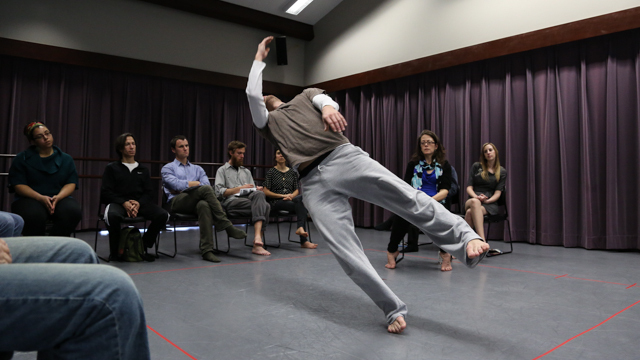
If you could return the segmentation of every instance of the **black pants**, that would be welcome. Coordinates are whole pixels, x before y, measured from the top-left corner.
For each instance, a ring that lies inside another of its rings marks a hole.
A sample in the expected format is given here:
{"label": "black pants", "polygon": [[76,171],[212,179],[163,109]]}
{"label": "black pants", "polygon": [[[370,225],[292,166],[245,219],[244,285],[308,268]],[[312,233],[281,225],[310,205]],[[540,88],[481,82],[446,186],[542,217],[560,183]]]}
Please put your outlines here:
{"label": "black pants", "polygon": [[[151,223],[143,236],[143,241],[146,247],[152,247],[160,231],[164,228],[169,216],[167,211],[156,205],[147,203],[148,204],[140,204],[140,208],[137,216],[142,217],[146,220],[151,221]],[[128,217],[125,209],[121,204],[111,203],[105,213],[106,222],[109,233],[110,253],[112,257],[116,257],[118,253],[118,247],[120,239],[120,233],[122,220]]]}
{"label": "black pants", "polygon": [[401,217],[394,214],[392,217],[393,221],[390,239],[387,250],[388,252],[392,252],[398,251],[398,247],[399,243],[403,240],[405,235],[408,234],[408,247],[417,247],[418,243],[419,234],[420,230],[415,226],[410,223]]}
{"label": "black pants", "polygon": [[73,197],[65,197],[57,203],[53,214],[50,214],[44,204],[32,198],[21,198],[12,203],[11,209],[13,213],[20,215],[24,220],[25,225],[23,231],[23,236],[44,236],[46,231],[46,223],[49,219],[53,224],[49,236],[70,236],[82,218],[82,212],[79,204]]}
{"label": "black pants", "polygon": [[[390,239],[388,246],[387,251],[392,253],[398,251],[398,247],[399,243],[404,239],[405,234],[408,234],[407,247],[418,247],[418,240],[420,232],[418,228],[401,217],[394,214],[392,217],[393,222]],[[440,249],[439,251],[444,254],[445,252]]]}
{"label": "black pants", "polygon": [[[276,213],[279,211],[284,210],[296,214],[297,222],[297,228],[302,227],[306,232],[305,223],[307,216],[308,212],[304,205],[302,201],[302,196],[296,196],[293,200],[289,201],[281,200],[276,201],[275,203],[271,203],[271,209],[272,213]],[[301,244],[308,241],[307,237],[301,236],[300,237]]]}

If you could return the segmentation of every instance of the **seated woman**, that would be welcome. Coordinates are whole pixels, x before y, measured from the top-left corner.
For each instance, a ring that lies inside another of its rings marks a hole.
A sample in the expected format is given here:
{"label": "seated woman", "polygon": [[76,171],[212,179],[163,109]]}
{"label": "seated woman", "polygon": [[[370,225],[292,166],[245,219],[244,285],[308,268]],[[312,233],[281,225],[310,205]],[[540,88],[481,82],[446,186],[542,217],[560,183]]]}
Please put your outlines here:
{"label": "seated woman", "polygon": [[[446,201],[452,183],[451,166],[446,159],[446,151],[436,134],[429,130],[423,130],[417,141],[416,149],[406,169],[404,180],[415,188],[424,192],[448,208]],[[396,259],[399,253],[398,246],[406,234],[418,229],[399,216],[394,216],[391,235],[387,250],[388,263],[384,267],[391,269],[396,268]],[[441,271],[452,271],[451,261],[453,257],[440,249],[439,254],[441,266]]]}
{"label": "seated woman", "polygon": [[484,232],[484,216],[488,214],[493,215],[498,214],[499,208],[497,202],[505,188],[507,173],[506,169],[500,165],[498,149],[491,143],[485,143],[482,147],[480,161],[473,164],[469,176],[468,181],[467,192],[470,198],[465,204],[465,220],[482,238],[486,240]]}
{"label": "seated woman", "polygon": [[[115,144],[115,149],[121,160],[108,164],[103,174],[101,192],[101,202],[109,205],[105,208],[104,217],[109,232],[110,254],[110,259],[117,259],[120,254],[118,248],[120,239],[121,221],[127,217],[134,218],[139,216],[151,222],[143,236],[143,241],[147,249],[155,245],[155,240],[159,233],[164,227],[169,218],[169,213],[154,203],[151,180],[149,170],[135,161],[136,149],[136,141],[132,134],[126,133],[117,137]],[[143,256],[144,260],[153,262],[154,258],[150,255]]]}
{"label": "seated woman", "polygon": [[70,195],[77,189],[78,181],[78,176],[73,159],[59,148],[53,144],[54,138],[48,128],[42,122],[31,122],[24,129],[24,133],[31,145],[28,149],[16,155],[9,170],[9,186],[16,194],[15,199],[11,206],[12,212],[21,216],[24,220],[23,236],[40,236],[45,235],[47,220],[51,221],[53,225],[48,235],[55,236],[70,236],[80,221],[82,216],[80,204]]}
{"label": "seated woman", "polygon": [[286,166],[286,161],[278,149],[275,153],[276,166],[267,172],[263,186],[263,190],[271,207],[271,211],[275,212],[285,210],[291,213],[295,212],[297,219],[297,227],[296,234],[300,236],[301,247],[306,248],[315,249],[318,245],[307,241],[308,233],[305,229],[305,222],[307,218],[307,210],[302,201],[302,196],[298,196],[299,192],[298,187],[298,174],[292,169]]}

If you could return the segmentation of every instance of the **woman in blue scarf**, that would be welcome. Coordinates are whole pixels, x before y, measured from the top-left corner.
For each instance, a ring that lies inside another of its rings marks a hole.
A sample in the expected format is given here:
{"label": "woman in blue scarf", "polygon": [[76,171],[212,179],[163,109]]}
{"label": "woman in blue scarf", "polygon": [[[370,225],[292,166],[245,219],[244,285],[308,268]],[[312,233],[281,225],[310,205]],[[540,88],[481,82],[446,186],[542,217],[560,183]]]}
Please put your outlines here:
{"label": "woman in blue scarf", "polygon": [[[451,166],[446,159],[446,150],[435,133],[429,130],[423,130],[418,138],[416,149],[406,169],[404,180],[415,188],[424,192],[448,208],[447,197],[452,183]],[[394,216],[391,235],[387,250],[388,263],[384,267],[394,269],[396,265],[396,259],[399,254],[398,246],[406,234],[412,231],[417,233],[418,229],[399,216]],[[452,270],[451,262],[452,256],[440,249],[439,254],[442,272]]]}

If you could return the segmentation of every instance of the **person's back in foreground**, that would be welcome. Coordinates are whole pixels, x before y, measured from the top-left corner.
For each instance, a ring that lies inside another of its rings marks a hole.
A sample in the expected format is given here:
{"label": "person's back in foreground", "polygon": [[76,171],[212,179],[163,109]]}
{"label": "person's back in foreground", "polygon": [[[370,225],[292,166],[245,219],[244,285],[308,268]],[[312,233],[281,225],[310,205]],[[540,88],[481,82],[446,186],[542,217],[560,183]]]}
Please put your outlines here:
{"label": "person's back in foreground", "polygon": [[131,278],[121,270],[110,266],[98,265],[97,256],[90,246],[81,240],[61,237],[17,237],[0,240],[0,325],[0,359],[10,359],[12,351],[38,351],[38,359],[129,360],[142,360],[150,358],[145,317],[141,298]]}

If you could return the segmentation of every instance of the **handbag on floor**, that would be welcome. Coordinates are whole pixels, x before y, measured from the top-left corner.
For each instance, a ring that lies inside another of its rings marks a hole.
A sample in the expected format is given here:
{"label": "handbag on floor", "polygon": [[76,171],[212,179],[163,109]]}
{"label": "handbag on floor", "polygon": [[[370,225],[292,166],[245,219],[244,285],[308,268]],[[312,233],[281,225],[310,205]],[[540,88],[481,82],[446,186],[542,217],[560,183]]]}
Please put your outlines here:
{"label": "handbag on floor", "polygon": [[144,247],[141,234],[138,228],[134,227],[126,227],[121,230],[118,249],[119,260],[127,262],[139,262],[144,260]]}

